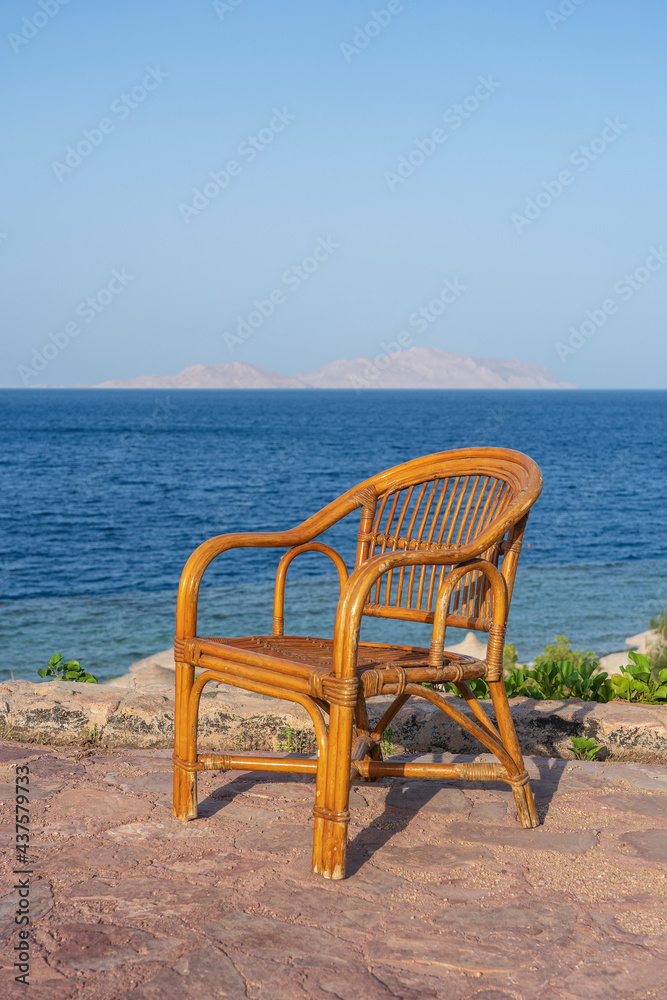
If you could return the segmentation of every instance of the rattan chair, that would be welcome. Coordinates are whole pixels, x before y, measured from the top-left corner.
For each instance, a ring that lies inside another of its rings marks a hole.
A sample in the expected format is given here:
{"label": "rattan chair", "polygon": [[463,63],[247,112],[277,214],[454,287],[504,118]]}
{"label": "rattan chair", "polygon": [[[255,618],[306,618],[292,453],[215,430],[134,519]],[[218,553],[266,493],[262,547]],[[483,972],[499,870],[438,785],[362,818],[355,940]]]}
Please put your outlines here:
{"label": "rattan chair", "polygon": [[[177,603],[174,782],[174,816],[186,821],[197,817],[197,771],[209,769],[307,773],[316,774],[312,870],[334,880],[345,877],[350,782],[389,776],[507,782],[513,790],[520,825],[529,829],[539,822],[508,705],[502,674],[503,648],[508,610],[528,512],[542,490],[538,465],[522,453],[500,448],[477,448],[444,452],[415,459],[366,480],[293,529],[282,532],[219,535],[202,544],[189,559],[182,574]],[[317,757],[227,753],[197,753],[197,720],[202,688],[213,680],[300,704],[309,712],[316,734]],[[231,549],[248,547],[288,548],[278,563],[272,635],[238,638],[197,636],[197,600],[202,575],[214,558]],[[497,757],[497,763],[426,763],[383,760],[380,748],[383,731],[410,696],[423,697],[451,717]],[[326,554],[337,567],[341,588],[332,640],[284,635],[283,605],[286,570],[295,557],[310,550]],[[358,641],[362,615],[432,624],[430,649]],[[349,576],[344,560],[332,547],[314,539],[355,509],[361,511],[354,571]],[[446,625],[488,632],[486,662],[444,650]],[[496,722],[494,726],[466,681],[481,676],[489,683]],[[473,721],[432,685],[453,682],[475,716]],[[373,728],[368,720],[367,700],[380,695],[392,695],[394,700]]]}

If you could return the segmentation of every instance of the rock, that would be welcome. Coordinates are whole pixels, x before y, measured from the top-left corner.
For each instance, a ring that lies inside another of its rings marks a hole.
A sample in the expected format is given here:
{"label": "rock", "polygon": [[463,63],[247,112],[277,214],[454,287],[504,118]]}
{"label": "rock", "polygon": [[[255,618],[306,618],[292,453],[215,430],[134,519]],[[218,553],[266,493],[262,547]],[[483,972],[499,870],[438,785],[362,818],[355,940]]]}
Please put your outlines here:
{"label": "rock", "polygon": [[163,795],[171,795],[173,787],[173,768],[171,767],[167,770],[147,773],[136,777],[123,779],[114,774],[107,774],[104,779],[107,783],[117,785],[123,792],[142,793],[157,793]]}
{"label": "rock", "polygon": [[[163,665],[169,651],[162,652],[162,663],[140,661],[126,677],[100,686],[57,681],[40,684],[23,680],[0,683],[0,718],[19,740],[37,740],[55,745],[99,745],[109,747],[172,748],[174,725],[173,670]],[[563,702],[517,698],[510,701],[520,746],[525,754],[572,759],[571,737],[593,737],[604,746],[604,759],[640,762],[646,764],[667,762],[667,705],[636,705],[618,701],[602,704],[571,699]],[[285,728],[292,730],[292,739],[303,752],[315,753],[315,740],[309,716],[300,706],[228,686],[207,684],[200,705],[199,749],[221,751],[278,751]],[[422,699],[411,698],[392,720],[393,753],[443,751],[461,754],[477,754],[485,748],[436,707]],[[377,720],[393,700],[385,696],[368,701],[371,720]],[[447,694],[447,699],[469,718],[471,714],[462,699]],[[493,721],[494,717],[490,701],[481,703]],[[163,675],[168,675],[169,684],[162,683]]]}
{"label": "rock", "polygon": [[[29,790],[29,795],[30,801],[48,800],[54,794],[63,788],[63,783],[46,782],[46,783],[41,782],[38,784],[33,783]],[[10,801],[14,799],[16,794],[16,786],[14,782],[0,784],[0,800],[6,801]]]}
{"label": "rock", "polygon": [[152,979],[126,994],[125,1000],[196,1000],[224,998],[228,1000],[244,1000],[247,996],[245,981],[224,951],[215,948],[208,947],[187,956],[173,968],[163,969]]}
{"label": "rock", "polygon": [[59,929],[66,941],[51,956],[51,961],[68,969],[98,971],[106,971],[117,967],[148,962],[163,962],[165,957],[183,942],[173,938],[159,938],[148,932],[135,928],[96,924],[66,924]]}
{"label": "rock", "polygon": [[175,670],[173,645],[164,650],[151,654],[147,657],[133,663],[130,667],[130,673],[134,673],[142,670],[148,666],[157,666],[157,667],[170,670],[172,674],[172,679]]}
{"label": "rock", "polygon": [[110,790],[101,796],[95,788],[70,788],[51,799],[51,808],[64,816],[81,817],[98,825],[114,822],[120,813],[126,821],[147,818],[150,814],[152,807],[149,801],[139,797]]}
{"label": "rock", "polygon": [[577,919],[577,908],[572,905],[551,905],[547,907],[541,904],[519,905],[512,903],[496,907],[470,908],[465,910],[448,908],[442,911],[437,918],[438,926],[455,936],[468,934],[488,940],[496,934],[503,938],[524,935],[530,945],[554,947],[566,944],[572,937],[574,925]]}
{"label": "rock", "polygon": [[409,967],[430,966],[485,973],[496,972],[513,972],[527,962],[528,956],[506,943],[491,947],[485,943],[472,941],[468,944],[460,942],[449,934],[430,933],[419,927],[419,934],[409,934],[409,926],[406,919],[404,926],[396,933],[381,936],[372,946],[371,952],[375,961],[385,961],[392,964],[404,964]]}
{"label": "rock", "polygon": [[139,669],[132,668],[130,673],[103,683],[101,687],[127,689],[135,691],[145,691],[154,685],[161,687],[168,685],[174,686],[174,668],[169,669],[155,664],[148,664]]}
{"label": "rock", "polygon": [[[36,782],[63,778],[66,789],[35,804],[31,894],[33,929],[29,995],[37,1000],[126,997],[132,1000],[194,1000],[253,997],[257,1000],[393,1000],[509,1000],[547,997],[616,1000],[664,996],[664,857],[667,766],[533,759],[525,762],[536,792],[549,808],[544,826],[535,831],[518,828],[509,786],[454,782],[433,781],[436,799],[446,788],[456,794],[446,804],[465,805],[465,813],[428,812],[423,781],[386,780],[355,785],[346,880],[333,883],[311,872],[313,777],[246,773],[203,776],[201,799],[218,810],[186,824],[175,820],[152,805],[162,795],[168,751],[87,751],[78,765],[74,754],[43,745],[30,767]],[[0,906],[7,970],[16,941],[14,875],[7,871]],[[37,824],[47,815],[52,828],[72,820],[82,816],[85,835],[60,844],[42,834]],[[387,805],[388,797],[413,785],[417,809]],[[232,813],[236,806],[272,814],[253,826]],[[26,992],[7,975],[2,997],[19,1000]],[[132,819],[138,804],[151,809],[150,819]],[[457,754],[432,754],[419,757],[452,761]],[[582,824],[600,826],[599,839],[582,829]]]}
{"label": "rock", "polygon": [[38,752],[36,748],[15,746],[11,741],[3,741],[3,745],[0,748],[0,764],[15,763],[21,763],[25,761],[38,756]]}
{"label": "rock", "polygon": [[109,721],[104,733],[108,746],[134,746],[143,747],[162,746],[173,741],[173,733],[174,711],[173,696],[166,693],[158,694],[132,694],[120,704],[118,710]]}
{"label": "rock", "polygon": [[[35,923],[48,913],[52,908],[54,904],[52,889],[50,884],[46,879],[30,877],[29,888],[30,919],[31,923]],[[19,889],[13,889],[10,893],[0,898],[0,939],[5,940],[9,939],[16,933],[18,928],[14,918],[18,911],[19,897]],[[20,879],[22,875],[14,875],[15,879]]]}
{"label": "rock", "polygon": [[600,669],[605,671],[610,675],[621,673],[621,667],[631,663],[627,651],[622,651],[606,654],[599,659]]}
{"label": "rock", "polygon": [[[640,815],[651,817],[659,817],[667,820],[667,795],[658,793],[650,795],[635,793],[615,794],[605,795],[600,801],[600,807],[605,808],[610,808],[625,812],[630,812]],[[667,861],[667,840],[666,838],[665,858]],[[664,832],[667,839],[667,831]]]}
{"label": "rock", "polygon": [[233,800],[222,803],[211,798],[202,800],[199,805],[199,815],[215,817],[223,822],[232,820],[253,826],[263,827],[277,818],[282,814],[275,810],[265,808],[248,800],[242,801]]}
{"label": "rock", "polygon": [[493,989],[489,990],[484,990],[475,994],[474,1000],[515,1000],[516,994],[511,994],[500,990]]}
{"label": "rock", "polygon": [[374,863],[380,862],[396,868],[414,871],[427,871],[432,874],[449,875],[453,869],[462,864],[475,864],[491,856],[486,846],[473,846],[449,841],[449,831],[452,827],[447,827],[447,841],[439,845],[423,844],[404,846],[388,844],[374,853]]}
{"label": "rock", "polygon": [[582,854],[597,845],[597,837],[593,831],[551,833],[542,827],[534,829],[486,826],[470,822],[454,822],[447,829],[448,836],[459,839],[463,842],[512,847],[532,851],[552,851],[568,854]]}
{"label": "rock", "polygon": [[667,836],[664,828],[641,831],[631,831],[621,835],[621,845],[625,844],[631,847],[639,858],[652,862],[657,862],[664,865],[667,858]]}
{"label": "rock", "polygon": [[276,824],[245,831],[237,838],[239,848],[274,853],[289,853],[294,850],[310,850],[312,846],[312,829],[304,825],[285,823]]}
{"label": "rock", "polygon": [[[151,819],[143,821],[134,821],[106,829],[105,834],[117,843],[130,842],[134,841],[140,844],[149,841],[168,840],[172,839],[189,840],[211,836],[211,832],[204,823],[179,822],[170,817],[166,819]],[[153,858],[158,848],[155,844],[152,854]]]}
{"label": "rock", "polygon": [[498,802],[478,801],[474,803],[470,816],[471,822],[486,823],[501,823],[508,820],[508,807],[506,802]]}
{"label": "rock", "polygon": [[150,903],[160,906],[166,903],[186,906],[197,905],[223,904],[228,894],[228,890],[213,887],[209,888],[198,886],[159,877],[129,877],[121,880],[113,886],[99,878],[92,878],[69,889],[66,895],[74,899],[87,899],[92,900],[109,899],[139,901],[145,903]]}
{"label": "rock", "polygon": [[227,947],[233,946],[252,955],[267,953],[276,953],[301,965],[336,965],[342,967],[348,966],[356,950],[353,944],[340,940],[323,930],[278,919],[273,919],[253,913],[231,913],[222,919],[207,922],[207,934],[215,938]]}
{"label": "rock", "polygon": [[60,681],[52,681],[41,684],[23,680],[0,683],[0,704],[6,703],[6,710],[0,713],[0,717],[16,739],[33,739],[37,736],[53,744],[69,745],[86,739],[86,729],[92,734],[96,726],[100,733],[119,706],[120,700],[117,694],[94,685]]}
{"label": "rock", "polygon": [[[654,630],[650,630],[625,638],[626,646],[632,647],[636,652],[650,656],[658,650],[662,642],[661,638],[658,632]],[[621,667],[632,663],[627,650],[610,653],[600,657],[600,668],[611,674],[620,674]]]}
{"label": "rock", "polygon": [[650,655],[660,644],[660,638],[659,633],[655,630],[649,630],[627,638],[626,639],[626,645],[632,647],[636,647],[636,651],[644,655]]}
{"label": "rock", "polygon": [[471,803],[460,789],[438,785],[437,781],[414,781],[404,785],[395,785],[388,793],[385,800],[386,804],[398,808],[412,810],[422,810],[443,813],[460,813],[469,811]]}
{"label": "rock", "polygon": [[482,643],[475,632],[468,631],[462,641],[457,644],[447,644],[446,648],[450,651],[469,656],[478,659],[485,660],[487,648],[487,643]]}
{"label": "rock", "polygon": [[[97,839],[92,843],[89,839],[83,843],[66,847],[41,864],[36,865],[36,870],[48,875],[52,873],[80,873],[81,878],[90,876],[91,871],[102,877],[114,877],[120,872],[132,870],[137,867],[151,862],[155,855],[154,848],[141,845],[120,845]],[[100,836],[94,833],[93,837]]]}

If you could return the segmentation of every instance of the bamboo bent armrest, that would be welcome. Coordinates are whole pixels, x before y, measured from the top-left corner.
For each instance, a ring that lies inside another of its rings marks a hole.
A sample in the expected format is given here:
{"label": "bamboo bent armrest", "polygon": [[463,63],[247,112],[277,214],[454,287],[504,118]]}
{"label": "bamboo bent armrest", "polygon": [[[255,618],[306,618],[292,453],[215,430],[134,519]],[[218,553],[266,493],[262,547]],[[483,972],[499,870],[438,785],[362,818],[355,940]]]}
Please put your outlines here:
{"label": "bamboo bent armrest", "polygon": [[341,593],[349,574],[345,563],[341,556],[331,547],[321,542],[311,542],[292,548],[282,556],[277,570],[274,597],[273,635],[283,636],[284,632],[284,604],[285,582],[287,570],[293,559],[304,552],[315,551],[325,554],[332,560],[338,572],[340,588]]}
{"label": "bamboo bent armrest", "polygon": [[280,532],[256,532],[236,533],[216,536],[201,544],[190,556],[184,568],[180,579],[177,602],[176,635],[179,639],[192,638],[197,634],[197,608],[199,589],[204,572],[213,560],[224,552],[236,548],[260,547],[277,548],[299,546],[310,542],[348,514],[360,507],[365,498],[363,491],[351,492],[331,503],[296,527]]}
{"label": "bamboo bent armrest", "polygon": [[481,572],[489,579],[492,594],[491,609],[492,624],[490,629],[487,650],[487,679],[498,680],[502,677],[502,654],[508,609],[508,591],[505,579],[500,571],[493,563],[483,559],[475,559],[459,565],[452,569],[438,591],[435,607],[429,658],[430,667],[440,668],[443,662],[446,621],[449,605],[453,591],[463,577],[472,572]]}
{"label": "bamboo bent armrest", "polygon": [[196,636],[198,595],[203,574],[212,561],[224,552],[237,548],[270,547],[280,548],[291,546],[304,540],[298,528],[281,532],[269,533],[248,532],[216,536],[201,544],[190,556],[183,570],[180,580],[177,601],[176,635],[179,640]]}
{"label": "bamboo bent armrest", "polygon": [[[372,588],[378,579],[390,570],[417,565],[443,565],[458,566],[462,571],[452,586],[464,575],[477,569],[489,575],[484,567],[491,567],[505,583],[498,569],[486,560],[476,558],[498,538],[489,540],[488,535],[480,535],[476,542],[455,550],[417,550],[383,553],[370,558],[352,573],[343,589],[338,605],[334,630],[333,663],[336,676],[353,677],[356,670],[356,655],[363,607]],[[496,583],[496,590],[501,596],[494,614],[506,614],[507,592],[500,591],[500,584]],[[493,630],[499,625],[494,617]],[[492,588],[492,595],[495,604],[495,593]],[[443,623],[447,615],[443,612]],[[447,588],[447,580],[442,586]]]}

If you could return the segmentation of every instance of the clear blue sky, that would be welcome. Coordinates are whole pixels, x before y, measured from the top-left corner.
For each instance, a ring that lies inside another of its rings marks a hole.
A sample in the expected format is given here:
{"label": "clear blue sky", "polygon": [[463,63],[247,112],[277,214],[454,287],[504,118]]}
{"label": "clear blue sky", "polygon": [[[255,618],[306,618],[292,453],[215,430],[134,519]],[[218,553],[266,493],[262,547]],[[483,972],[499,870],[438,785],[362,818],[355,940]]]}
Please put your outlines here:
{"label": "clear blue sky", "polygon": [[[55,386],[178,371],[189,364],[242,360],[286,373],[308,370],[337,358],[377,354],[403,330],[418,344],[481,357],[520,358],[549,366],[560,377],[586,387],[667,387],[663,328],[667,285],[665,174],[665,47],[667,7],[657,0],[632,5],[614,0],[513,1],[371,0],[244,0],[87,3],[78,0],[4,0],[0,17],[5,101],[0,251],[5,289],[0,384],[22,384],[22,372],[51,343],[42,372],[26,380]],[[466,290],[421,324],[413,315],[439,296],[446,278]],[[268,314],[246,340],[234,334],[240,317],[248,317],[257,299]]]}

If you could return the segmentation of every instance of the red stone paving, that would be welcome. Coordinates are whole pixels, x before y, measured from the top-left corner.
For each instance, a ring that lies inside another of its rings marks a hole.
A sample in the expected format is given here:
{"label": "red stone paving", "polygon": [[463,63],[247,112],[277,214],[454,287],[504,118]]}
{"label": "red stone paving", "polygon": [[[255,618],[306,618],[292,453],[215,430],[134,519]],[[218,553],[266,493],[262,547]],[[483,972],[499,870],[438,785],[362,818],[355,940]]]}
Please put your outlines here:
{"label": "red stone paving", "polygon": [[[184,825],[171,817],[171,768],[168,751],[78,749],[0,743],[3,861],[0,936],[3,942],[1,998],[40,1000],[147,1000],[239,998],[262,1000],[543,1000],[667,1000],[667,767],[662,765],[596,764],[535,759],[528,763],[544,825],[534,832],[518,828],[510,790],[503,786],[391,781],[356,785],[352,793],[348,879],[333,884],[309,872],[313,781],[245,773],[205,773],[200,780],[200,819]],[[29,989],[13,981],[13,948],[17,944],[14,837],[14,779],[16,763],[30,767],[32,956]]]}

